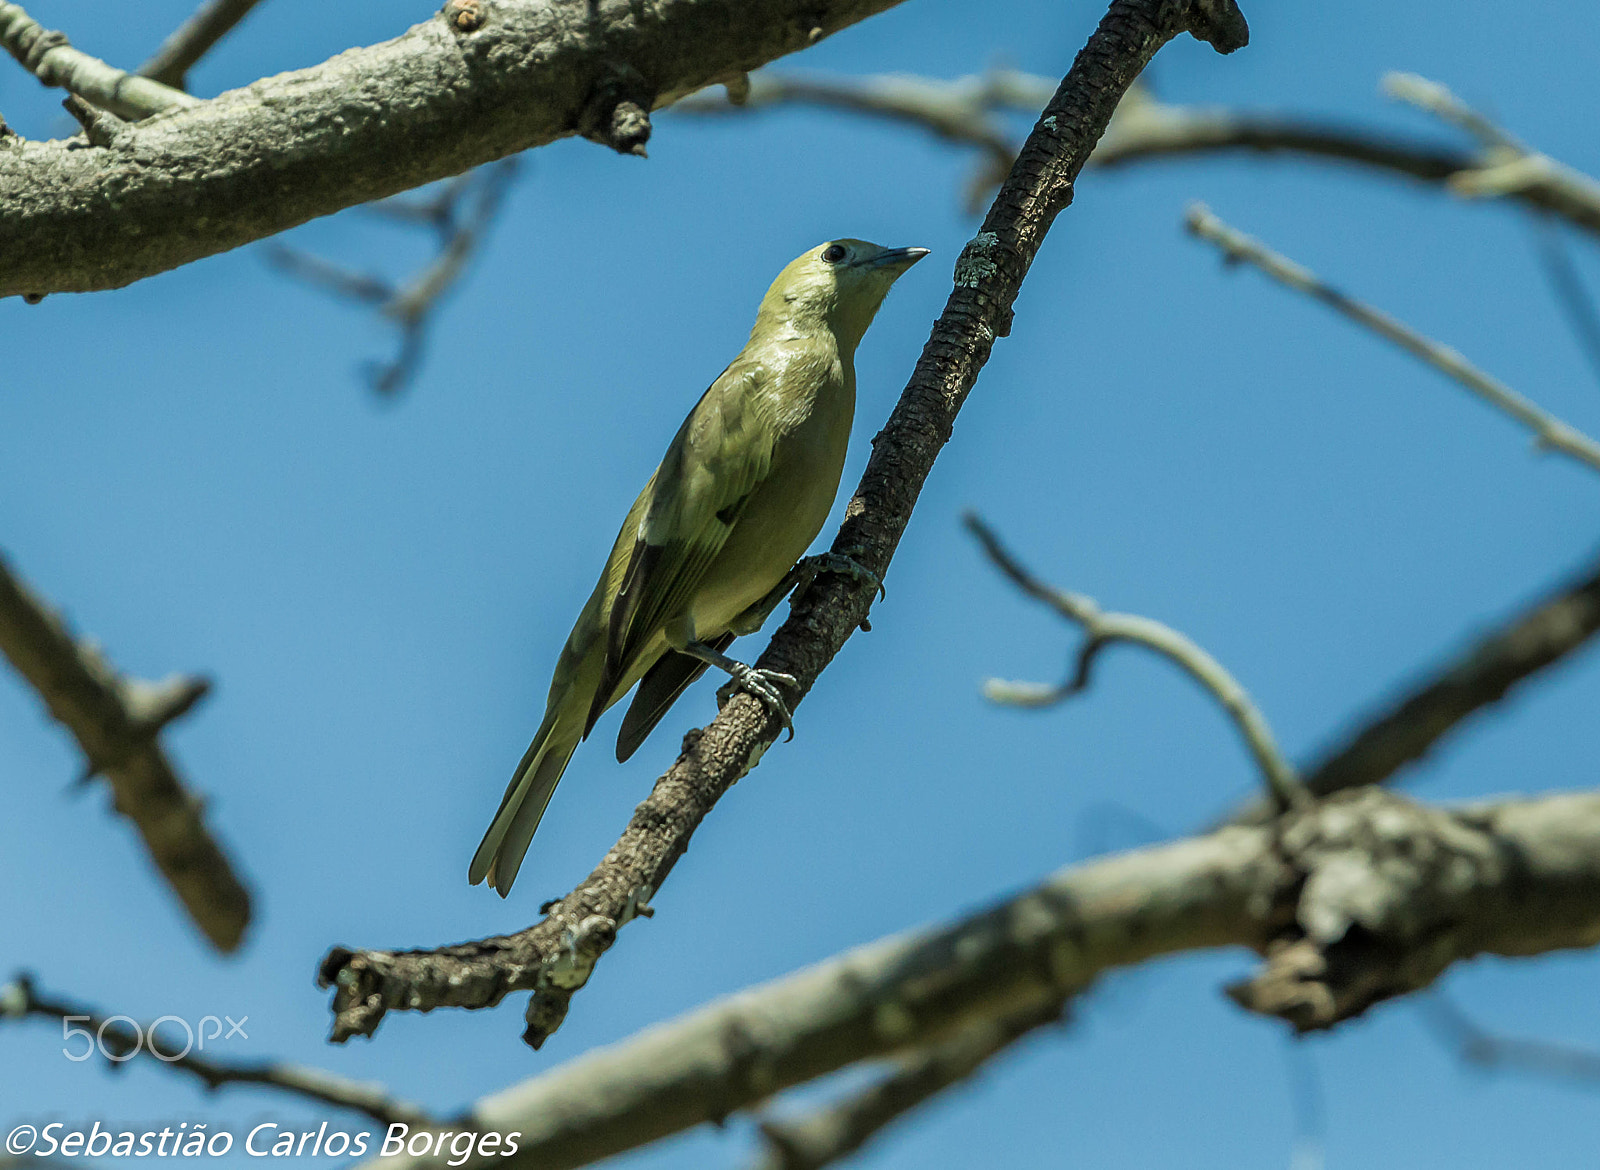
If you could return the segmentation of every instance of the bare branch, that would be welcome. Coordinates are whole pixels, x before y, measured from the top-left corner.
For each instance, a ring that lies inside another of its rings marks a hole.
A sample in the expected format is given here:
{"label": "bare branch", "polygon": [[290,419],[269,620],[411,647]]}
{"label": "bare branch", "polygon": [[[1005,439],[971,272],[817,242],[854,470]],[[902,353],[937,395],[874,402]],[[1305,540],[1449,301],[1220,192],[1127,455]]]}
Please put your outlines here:
{"label": "bare branch", "polygon": [[400,330],[399,355],[389,363],[372,363],[368,370],[368,381],[379,394],[392,395],[405,387],[420,365],[432,313],[458,282],[495,219],[519,166],[515,158],[489,165],[450,182],[434,200],[384,200],[370,208],[406,225],[431,227],[440,237],[438,256],[401,287],[383,277],[353,271],[328,261],[278,244],[268,247],[268,261],[294,276],[342,298],[371,304]]}
{"label": "bare branch", "polygon": [[[1525,956],[1600,942],[1600,792],[1509,800],[1446,810],[1422,806],[1380,789],[1362,789],[1287,814],[1277,826],[1236,826],[1063,869],[1032,889],[947,926],[887,938],[696,1010],[481,1100],[470,1112],[483,1131],[521,1131],[520,1149],[506,1170],[568,1170],[749,1108],[786,1089],[854,1064],[946,1042],[969,1028],[1048,1010],[1086,989],[1104,972],[1181,951],[1239,946],[1267,954],[1265,967],[1230,993],[1254,1010],[1281,1015],[1298,1029],[1324,1028],[1361,1014],[1380,1001],[1426,987],[1452,964],[1482,954]],[[414,1158],[385,1161],[386,1170],[419,1166]]]}
{"label": "bare branch", "polygon": [[1313,273],[1228,226],[1202,205],[1192,205],[1185,220],[1189,232],[1220,247],[1228,262],[1248,262],[1279,283],[1305,293],[1419,358],[1533,432],[1536,446],[1561,453],[1600,472],[1600,444],[1468,363],[1457,351],[1432,341],[1390,316],[1360,302],[1321,281]]}
{"label": "bare branch", "polygon": [[1525,147],[1489,119],[1465,103],[1445,86],[1416,74],[1401,72],[1389,72],[1381,79],[1380,87],[1388,96],[1412,105],[1467,133],[1491,150],[1505,150],[1520,156],[1528,153]]}
{"label": "bare branch", "polygon": [[832,1105],[800,1118],[763,1120],[759,1127],[768,1148],[754,1164],[753,1170],[816,1170],[849,1156],[886,1128],[946,1089],[969,1080],[982,1066],[1040,1028],[1061,1020],[1062,1004],[1052,1003],[1005,1019],[980,1021],[933,1045],[898,1056],[894,1070],[864,1089]]}
{"label": "bare branch", "polygon": [[160,1035],[159,1023],[134,1029],[82,1004],[38,994],[30,976],[24,973],[0,989],[0,1019],[35,1017],[82,1022],[96,1038],[108,1060],[115,1064],[138,1057],[190,1074],[212,1092],[229,1085],[252,1085],[277,1089],[316,1102],[362,1113],[385,1125],[400,1122],[416,1127],[433,1124],[428,1114],[416,1106],[392,1098],[380,1085],[356,1082],[319,1068],[275,1062],[232,1062],[216,1060],[191,1051],[195,1037],[186,1033],[183,1047]]}
{"label": "bare branch", "polygon": [[[1545,162],[1522,166],[1519,183],[1504,184],[1502,167],[1508,160],[1502,149],[1465,150],[1441,141],[1290,115],[1175,105],[1159,101],[1141,87],[1127,95],[1088,165],[1104,168],[1208,153],[1294,154],[1363,166],[1446,187],[1466,196],[1503,196],[1536,211],[1555,214],[1592,233],[1600,234],[1600,188],[1574,171]],[[1009,70],[952,80],[895,75],[831,78],[760,72],[748,78],[749,99],[725,102],[707,91],[679,104],[678,108],[693,114],[717,115],[796,104],[836,109],[916,126],[945,139],[978,147],[987,156],[968,189],[969,208],[1002,180],[1014,150],[1012,140],[996,114],[1007,109],[1037,109],[1050,94],[1054,80]],[[1500,188],[1483,177],[1501,173]]]}
{"label": "bare branch", "polygon": [[1036,111],[1048,102],[1057,85],[1054,79],[1010,70],[994,70],[985,74],[948,81],[902,75],[877,75],[858,78],[805,77],[764,72],[748,77],[736,102],[731,91],[725,101],[709,89],[676,105],[676,112],[710,115],[757,111],[784,105],[802,105],[856,113],[924,129],[940,139],[976,147],[986,157],[967,187],[966,202],[969,213],[980,211],[983,199],[1003,181],[1016,157],[1017,142],[995,115],[1004,109]]}
{"label": "bare branch", "polygon": [[983,686],[985,696],[996,703],[1032,707],[1052,706],[1081,692],[1088,686],[1094,662],[1103,648],[1118,641],[1140,645],[1172,661],[1213,697],[1231,719],[1249,751],[1276,806],[1281,810],[1307,801],[1307,791],[1277,745],[1267,721],[1249,695],[1220,662],[1186,636],[1164,624],[1142,616],[1104,612],[1092,598],[1058,589],[1036,578],[1011,555],[982,520],[969,511],[963,519],[993,564],[1025,594],[1046,604],[1066,620],[1082,627],[1086,636],[1077,653],[1074,672],[1065,682],[1054,686],[989,679]]}
{"label": "bare branch", "polygon": [[155,54],[140,67],[139,74],[180,90],[187,89],[187,73],[206,53],[247,15],[261,0],[204,0],[199,9],[164,41]]}
{"label": "bare branch", "polygon": [[184,93],[153,80],[124,72],[72,47],[63,33],[44,29],[18,4],[0,0],[0,44],[26,69],[46,85],[57,86],[124,119],[136,120],[170,109],[185,108],[199,103]]}
{"label": "bare branch", "polygon": [[26,589],[0,557],[0,650],[44,701],[52,716],[72,733],[87,760],[85,778],[104,773],[113,790],[116,810],[134,822],[154,863],[211,944],[224,952],[235,950],[250,920],[250,898],[224,853],[204,824],[201,800],[187,791],[157,740],[165,725],[187,712],[210,688],[207,679],[177,676],[155,684],[122,678],[93,647],[75,641],[60,619]]}
{"label": "bare branch", "polygon": [[1600,381],[1600,307],[1586,286],[1572,259],[1559,227],[1546,217],[1541,217],[1535,225],[1541,264],[1561,309],[1596,379]]}
{"label": "bare branch", "polygon": [[[1521,609],[1458,652],[1422,674],[1420,679],[1364,719],[1355,728],[1301,771],[1306,787],[1318,797],[1356,787],[1384,783],[1406,765],[1424,756],[1434,745],[1470,716],[1499,701],[1514,687],[1583,647],[1600,629],[1600,564],[1598,560],[1528,607]],[[1263,802],[1252,802],[1229,819],[1258,823],[1276,811]]]}
{"label": "bare branch", "polygon": [[1417,997],[1413,1003],[1434,1034],[1464,1062],[1487,1071],[1507,1071],[1538,1074],[1570,1081],[1600,1084],[1600,1052],[1563,1043],[1495,1035],[1481,1028],[1442,991],[1436,989],[1428,994]]}
{"label": "bare branch", "polygon": [[[956,260],[954,289],[892,416],[875,441],[871,458],[833,546],[882,580],[928,474],[997,337],[1010,333],[1013,300],[1052,221],[1071,200],[1073,183],[1121,95],[1165,41],[1187,29],[1224,52],[1243,46],[1249,32],[1232,0],[1115,0],[1033,131],[980,231]],[[780,730],[780,721],[752,695],[734,694],[709,727],[686,735],[682,754],[639,807],[621,838],[586,881],[549,906],[546,919],[515,935],[429,951],[398,952],[333,950],[319,968],[322,984],[335,986],[333,1039],[372,1033],[387,1011],[490,1007],[514,990],[532,989],[525,1039],[536,1048],[560,1025],[570,1002],[622,925],[634,918],[670,873],[698,824],[726,791],[755,767]],[[795,676],[799,702],[844,643],[866,618],[876,589],[851,574],[823,574],[800,598],[756,665]]]}

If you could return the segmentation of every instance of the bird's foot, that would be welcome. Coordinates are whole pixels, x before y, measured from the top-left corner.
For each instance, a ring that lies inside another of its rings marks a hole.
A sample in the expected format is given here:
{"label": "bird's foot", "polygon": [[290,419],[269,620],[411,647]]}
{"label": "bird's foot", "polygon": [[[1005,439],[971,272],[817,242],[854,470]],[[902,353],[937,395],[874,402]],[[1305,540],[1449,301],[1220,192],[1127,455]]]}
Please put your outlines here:
{"label": "bird's foot", "polygon": [[798,688],[798,680],[790,674],[751,666],[734,661],[727,669],[731,677],[716,693],[720,703],[724,703],[737,691],[743,690],[757,698],[779,717],[790,741],[794,738],[794,726],[788,705],[777,684]]}
{"label": "bird's foot", "polygon": [[802,563],[810,581],[823,572],[832,572],[848,576],[871,585],[877,593],[879,601],[886,598],[886,589],[880,577],[850,556],[830,551],[803,559]]}

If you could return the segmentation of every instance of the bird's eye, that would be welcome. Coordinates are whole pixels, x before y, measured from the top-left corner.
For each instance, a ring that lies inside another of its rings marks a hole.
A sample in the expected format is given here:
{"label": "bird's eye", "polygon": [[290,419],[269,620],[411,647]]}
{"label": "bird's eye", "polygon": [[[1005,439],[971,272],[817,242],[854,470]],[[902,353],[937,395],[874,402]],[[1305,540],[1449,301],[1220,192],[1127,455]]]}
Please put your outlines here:
{"label": "bird's eye", "polygon": [[821,258],[825,263],[836,264],[844,260],[847,255],[847,249],[838,244],[831,244],[821,252]]}

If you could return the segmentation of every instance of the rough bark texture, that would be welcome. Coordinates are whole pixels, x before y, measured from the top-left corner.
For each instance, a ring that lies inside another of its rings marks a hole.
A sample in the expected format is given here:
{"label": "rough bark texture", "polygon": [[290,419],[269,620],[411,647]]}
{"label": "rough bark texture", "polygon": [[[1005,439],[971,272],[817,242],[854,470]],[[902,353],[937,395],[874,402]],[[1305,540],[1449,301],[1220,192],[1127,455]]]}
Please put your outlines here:
{"label": "rough bark texture", "polygon": [[388,42],[345,52],[315,67],[270,77],[185,109],[168,111],[123,128],[111,145],[86,148],[81,140],[36,142],[0,136],[0,297],[115,288],[353,205],[383,197],[579,132],[631,153],[649,136],[648,111],[713,82],[730,79],[887,8],[899,0],[659,0],[646,6],[623,0],[478,0],[468,13],[448,10]]}
{"label": "rough bark texture", "polygon": [[[1250,1009],[1279,1015],[1299,1029],[1327,1027],[1360,1014],[1382,999],[1424,988],[1452,963],[1483,954],[1523,956],[1600,942],[1600,792],[1444,809],[1427,808],[1380,789],[1362,789],[1289,814],[1274,826],[1237,826],[1064,869],[1041,885],[950,925],[883,940],[712,1004],[479,1101],[471,1117],[484,1130],[521,1133],[519,1154],[499,1166],[546,1170],[581,1166],[754,1105],[773,1094],[860,1061],[947,1042],[982,1025],[1051,1012],[1107,970],[1182,951],[1238,945],[1269,955],[1259,975],[1230,992]],[[439,1163],[403,1157],[381,1161],[385,1170]]]}
{"label": "rough bark texture", "polygon": [[[1073,183],[1127,88],[1165,42],[1187,30],[1224,52],[1244,46],[1249,31],[1233,0],[1115,0],[1029,136],[983,225],[956,262],[952,294],[889,421],[874,441],[874,451],[833,547],[883,578],[928,473],[997,337],[1009,333],[1013,301],[1052,220],[1071,200]],[[438,950],[403,952],[333,950],[322,962],[319,979],[335,987],[333,1039],[372,1033],[387,1010],[491,1006],[514,990],[532,989],[525,1039],[536,1048],[559,1027],[571,999],[617,932],[657,890],[686,848],[691,834],[721,795],[754,767],[780,731],[779,721],[750,695],[735,694],[710,726],[685,737],[683,753],[637,810],[619,841],[578,889],[550,906],[547,919],[518,934]],[[854,577],[824,574],[796,604],[758,663],[796,676],[803,695],[867,615],[875,590]]]}
{"label": "rough bark texture", "polygon": [[104,774],[113,791],[116,810],[134,822],[153,861],[197,925],[220,951],[235,950],[251,918],[250,896],[205,824],[201,800],[186,790],[157,740],[162,727],[191,709],[209,688],[205,680],[179,677],[156,685],[122,678],[93,648],[75,641],[59,618],[23,587],[0,558],[0,651],[43,699],[51,715],[74,735],[88,763],[86,775]]}

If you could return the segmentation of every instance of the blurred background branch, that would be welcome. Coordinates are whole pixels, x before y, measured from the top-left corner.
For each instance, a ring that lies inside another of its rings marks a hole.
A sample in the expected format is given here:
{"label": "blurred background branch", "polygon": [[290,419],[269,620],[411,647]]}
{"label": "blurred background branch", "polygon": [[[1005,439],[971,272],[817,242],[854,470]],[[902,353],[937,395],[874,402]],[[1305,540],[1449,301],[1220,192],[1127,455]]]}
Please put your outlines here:
{"label": "blurred background branch", "polygon": [[0,650],[45,704],[51,715],[74,736],[85,758],[84,780],[103,774],[113,791],[115,809],[136,825],[152,861],[204,935],[219,951],[230,952],[238,946],[251,917],[251,900],[228,857],[204,823],[202,799],[188,792],[158,741],[163,728],[189,711],[210,689],[205,678],[176,676],[155,684],[127,678],[113,669],[94,646],[74,639],[61,619],[27,589],[0,557]]}
{"label": "blurred background branch", "polygon": [[372,306],[399,331],[399,351],[390,362],[368,364],[364,374],[374,392],[391,397],[406,387],[417,372],[425,355],[428,329],[441,302],[459,283],[500,211],[509,188],[520,167],[517,157],[489,164],[442,183],[430,197],[399,196],[370,205],[368,209],[399,224],[431,231],[437,239],[437,253],[427,265],[400,284],[381,276],[356,271],[282,244],[268,244],[267,259],[281,270],[336,297]]}
{"label": "blurred background branch", "polygon": [[180,90],[187,90],[187,72],[223,37],[230,32],[261,0],[205,0],[195,13],[167,38],[152,57],[139,68],[139,74]]}

